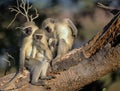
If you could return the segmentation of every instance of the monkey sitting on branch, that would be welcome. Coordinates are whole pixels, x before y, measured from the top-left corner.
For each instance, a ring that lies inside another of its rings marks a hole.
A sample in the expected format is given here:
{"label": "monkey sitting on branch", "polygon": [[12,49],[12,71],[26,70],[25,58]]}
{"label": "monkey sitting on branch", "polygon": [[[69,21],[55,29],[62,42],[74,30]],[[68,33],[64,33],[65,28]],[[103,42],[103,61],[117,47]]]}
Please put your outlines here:
{"label": "monkey sitting on branch", "polygon": [[45,35],[43,30],[40,29],[36,31],[33,36],[33,51],[32,55],[36,55],[36,56],[35,58],[31,58],[27,60],[29,61],[25,61],[25,63],[26,67],[30,70],[31,76],[31,84],[36,85],[45,85],[44,81],[42,80],[49,80],[55,77],[51,76],[46,76],[47,70],[49,66],[49,62],[51,61],[53,57],[51,52],[48,46],[47,39],[47,37]]}
{"label": "monkey sitting on branch", "polygon": [[[29,5],[30,4],[25,2],[27,1],[23,0],[22,0],[20,4],[19,4],[18,0],[17,1],[17,6],[15,6],[9,9],[13,12],[16,12],[15,18],[13,20],[9,25],[9,26],[13,23],[16,18],[18,14],[20,14],[24,16],[25,16],[25,17],[27,21],[20,27],[18,27],[22,30],[23,34],[22,43],[20,49],[20,59],[19,64],[20,62],[19,66],[19,70],[12,79],[1,88],[0,89],[3,89],[9,86],[14,82],[15,82],[16,79],[19,78],[19,77],[23,72],[25,65],[25,64],[27,60],[27,59],[31,58],[32,53],[33,51],[33,35],[35,31],[39,29],[36,25],[33,20],[37,18],[38,16],[36,8],[35,11],[36,16],[33,17],[32,15],[29,15],[29,10],[33,7]],[[34,75],[35,74],[37,73],[36,72],[40,71],[41,72],[40,70],[45,70],[43,69],[46,67],[42,66],[43,65],[48,63],[46,62],[42,62],[41,65],[40,65],[38,65],[42,67],[40,68],[42,69],[37,68],[38,66],[36,65],[34,65],[38,71],[34,70],[32,71]],[[36,79],[36,75],[35,77],[33,76],[34,77],[30,80]],[[37,83],[33,83],[31,84],[38,85]],[[37,56],[32,56],[34,58]],[[34,54],[36,54],[35,52]]]}
{"label": "monkey sitting on branch", "polygon": [[71,50],[74,43],[75,36],[76,38],[77,36],[78,31],[76,27],[72,22],[70,19],[66,18],[65,18],[61,20],[56,19],[52,18],[48,18],[44,20],[42,24],[42,28],[45,30],[46,34],[49,38],[49,41],[48,42],[51,50],[55,58],[56,59],[60,58],[62,56],[66,53]]}

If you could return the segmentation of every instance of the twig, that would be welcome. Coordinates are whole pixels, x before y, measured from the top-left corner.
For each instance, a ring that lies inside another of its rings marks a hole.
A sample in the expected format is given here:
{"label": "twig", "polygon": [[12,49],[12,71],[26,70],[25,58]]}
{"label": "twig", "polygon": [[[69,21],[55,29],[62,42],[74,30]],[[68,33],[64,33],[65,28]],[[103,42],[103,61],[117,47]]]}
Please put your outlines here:
{"label": "twig", "polygon": [[30,15],[29,17],[29,11],[32,7],[32,5],[29,5],[29,1],[27,4],[26,0],[21,0],[21,3],[19,4],[18,0],[16,0],[17,6],[14,6],[8,9],[12,12],[16,12],[15,16],[8,26],[7,28],[11,26],[11,25],[15,20],[18,15],[19,14],[20,14],[26,17],[27,22],[31,22],[39,16],[39,15],[36,8],[35,9],[35,14],[34,18],[33,15]]}

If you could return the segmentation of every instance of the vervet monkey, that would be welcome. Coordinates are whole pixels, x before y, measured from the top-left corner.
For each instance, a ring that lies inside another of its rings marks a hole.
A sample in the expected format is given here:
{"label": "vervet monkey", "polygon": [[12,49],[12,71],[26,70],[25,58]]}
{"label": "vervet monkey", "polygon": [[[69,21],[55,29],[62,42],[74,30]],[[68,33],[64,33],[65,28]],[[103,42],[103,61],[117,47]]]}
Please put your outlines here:
{"label": "vervet monkey", "polygon": [[12,79],[1,88],[2,89],[3,88],[4,89],[6,87],[11,85],[12,83],[13,82],[20,76],[24,69],[25,65],[25,63],[26,59],[30,58],[32,54],[32,48],[33,50],[32,46],[34,45],[32,45],[33,41],[33,35],[36,30],[39,29],[35,24],[34,22],[27,22],[23,24],[20,28],[23,33],[21,46],[20,49],[20,59],[19,64],[20,62],[19,70]]}
{"label": "vervet monkey", "polygon": [[[40,60],[41,58],[40,59],[38,54],[39,52],[41,54],[44,55],[43,57],[49,60],[52,60],[53,56],[48,46],[48,37],[45,35],[45,32],[42,29],[40,29],[36,31],[33,36],[33,53],[32,53],[32,57],[35,57],[33,55],[34,54],[35,56],[36,56],[36,58],[39,58]],[[35,55],[34,50],[38,51],[36,52],[36,55]],[[44,53],[43,52],[44,52]],[[40,56],[41,57],[41,56]],[[43,59],[43,58],[42,58]]]}
{"label": "vervet monkey", "polygon": [[78,33],[77,29],[70,19],[66,18],[59,20],[52,18],[48,18],[44,20],[42,24],[42,28],[48,33],[51,35],[52,33],[55,41],[55,39],[57,39],[57,43],[55,43],[57,47],[58,48],[54,50],[57,50],[57,54],[56,58],[58,58],[62,56],[66,53],[72,48],[74,41],[75,37],[77,37],[77,31]]}
{"label": "vervet monkey", "polygon": [[35,24],[34,22],[26,22],[21,28],[24,34],[21,46],[20,51],[20,65],[19,70],[22,71],[23,71],[25,62],[25,59],[29,58],[32,54],[33,49],[32,51],[33,48],[32,47],[33,39],[33,35],[34,33],[38,28]]}
{"label": "vervet monkey", "polygon": [[[49,62],[51,61],[53,57],[52,58],[52,54],[48,46],[47,39],[47,38],[44,33],[44,31],[43,31],[39,29],[39,30],[36,31],[33,36],[33,50],[36,51],[34,55],[34,51],[32,54],[36,57],[35,58],[31,58],[27,60],[25,64],[28,69],[30,70],[31,76],[31,84],[36,85],[43,85],[45,84],[41,81],[42,80],[48,80],[52,79],[54,77],[52,76],[46,76],[47,70],[49,66]],[[40,81],[39,78],[41,79],[41,80]]]}

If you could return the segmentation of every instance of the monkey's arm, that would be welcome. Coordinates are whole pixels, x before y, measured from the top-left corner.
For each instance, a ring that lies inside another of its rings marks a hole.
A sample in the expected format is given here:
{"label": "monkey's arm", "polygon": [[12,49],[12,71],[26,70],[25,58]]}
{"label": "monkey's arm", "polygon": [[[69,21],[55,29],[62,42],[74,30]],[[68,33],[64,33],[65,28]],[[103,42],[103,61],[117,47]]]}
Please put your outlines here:
{"label": "monkey's arm", "polygon": [[69,27],[70,27],[72,31],[72,35],[75,37],[77,37],[78,31],[76,27],[70,19],[66,18],[67,23]]}
{"label": "monkey's arm", "polygon": [[51,52],[49,48],[48,47],[45,51],[45,57],[49,60],[51,61],[53,58],[52,52]]}
{"label": "monkey's arm", "polygon": [[31,58],[35,58],[37,50],[36,51],[36,46],[33,46],[32,51]]}

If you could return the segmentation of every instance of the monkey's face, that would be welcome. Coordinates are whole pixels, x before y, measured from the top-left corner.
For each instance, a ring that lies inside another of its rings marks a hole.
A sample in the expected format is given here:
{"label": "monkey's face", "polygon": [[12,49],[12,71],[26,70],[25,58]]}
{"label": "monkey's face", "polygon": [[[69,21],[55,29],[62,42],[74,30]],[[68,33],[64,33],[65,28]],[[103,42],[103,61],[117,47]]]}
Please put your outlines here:
{"label": "monkey's face", "polygon": [[27,22],[23,25],[22,29],[23,33],[28,36],[35,34],[34,33],[38,28],[35,24],[34,22]]}
{"label": "monkey's face", "polygon": [[46,26],[45,29],[48,33],[51,33],[52,32],[52,28],[50,26]]}
{"label": "monkey's face", "polygon": [[44,30],[48,33],[50,33],[54,32],[54,23],[50,23],[46,24],[46,26],[44,28]]}
{"label": "monkey's face", "polygon": [[43,36],[43,34],[34,34],[34,36],[33,37],[36,42],[40,42],[42,40]]}
{"label": "monkey's face", "polygon": [[44,20],[42,26],[45,31],[49,33],[54,32],[55,20],[56,19],[51,18],[47,18],[49,19]]}
{"label": "monkey's face", "polygon": [[30,27],[28,27],[24,29],[23,32],[24,34],[29,36],[30,35],[32,34],[32,28]]}

